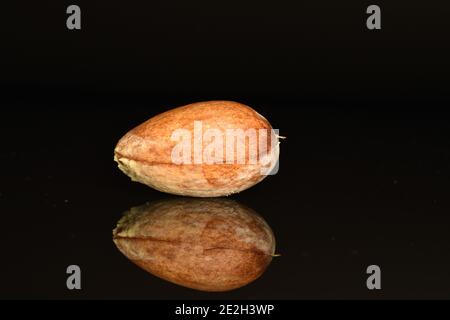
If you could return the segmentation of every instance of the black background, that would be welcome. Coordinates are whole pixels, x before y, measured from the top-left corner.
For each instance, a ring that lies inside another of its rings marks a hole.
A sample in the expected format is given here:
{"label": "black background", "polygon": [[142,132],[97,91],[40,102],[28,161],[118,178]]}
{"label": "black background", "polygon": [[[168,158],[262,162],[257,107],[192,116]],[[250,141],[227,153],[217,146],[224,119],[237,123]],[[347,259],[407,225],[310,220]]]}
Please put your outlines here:
{"label": "black background", "polygon": [[[3,220],[0,298],[11,298],[252,299],[347,298],[449,298],[450,287],[449,146],[450,59],[448,3],[444,1],[413,1],[377,2],[382,8],[382,30],[370,31],[365,27],[367,1],[341,3],[332,0],[271,2],[243,1],[129,1],[125,2],[77,1],[82,11],[82,31],[67,31],[65,8],[73,2],[56,1],[2,4],[1,31],[1,87],[0,210]],[[124,133],[147,118],[181,104],[210,99],[227,99],[246,103],[265,116],[287,139],[282,143],[280,173],[233,197],[262,214],[275,232],[280,257],[275,259],[262,277],[250,285],[228,293],[203,293],[183,288],[158,279],[135,267],[118,252],[111,240],[111,232],[122,213],[131,207],[168,196],[131,181],[117,169],[112,159],[114,145]],[[82,291],[66,290],[66,266],[77,263],[82,269]],[[366,267],[374,263],[382,268],[382,291],[369,291],[366,287]]]}

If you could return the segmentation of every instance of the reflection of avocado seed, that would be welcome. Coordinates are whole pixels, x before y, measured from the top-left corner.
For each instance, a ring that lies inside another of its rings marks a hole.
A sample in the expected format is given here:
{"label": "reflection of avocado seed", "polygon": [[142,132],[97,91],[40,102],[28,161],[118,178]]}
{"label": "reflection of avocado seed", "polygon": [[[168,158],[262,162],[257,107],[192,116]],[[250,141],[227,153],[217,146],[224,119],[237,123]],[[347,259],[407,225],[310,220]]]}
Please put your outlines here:
{"label": "reflection of avocado seed", "polygon": [[244,286],[260,276],[271,261],[275,248],[275,240],[271,229],[258,214],[234,201],[226,199],[177,199],[151,203],[130,209],[119,222],[113,233],[113,240],[121,252],[137,265],[149,272],[168,281],[190,288],[207,291],[226,291]]}

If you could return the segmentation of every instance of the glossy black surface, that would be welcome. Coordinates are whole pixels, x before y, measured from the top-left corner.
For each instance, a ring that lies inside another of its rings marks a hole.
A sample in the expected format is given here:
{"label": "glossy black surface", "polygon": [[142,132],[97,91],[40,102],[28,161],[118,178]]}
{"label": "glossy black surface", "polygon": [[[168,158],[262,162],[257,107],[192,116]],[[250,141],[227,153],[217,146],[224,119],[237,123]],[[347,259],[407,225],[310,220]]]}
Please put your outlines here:
{"label": "glossy black surface", "polygon": [[[320,106],[297,108],[277,105],[276,109],[264,104],[258,108],[288,138],[282,142],[280,171],[254,187],[231,197],[261,213],[272,228],[277,238],[277,250],[280,254],[261,278],[248,286],[230,293],[210,294],[185,289],[158,279],[137,268],[120,254],[111,240],[112,230],[122,213],[132,206],[168,196],[131,181],[118,170],[112,160],[113,147],[118,138],[134,125],[164,109],[128,106],[126,110],[114,109],[96,109],[85,106],[66,108],[37,108],[9,114],[9,121],[2,124],[2,136],[6,137],[1,151],[2,165],[1,209],[3,221],[2,297],[101,298],[141,298],[156,299],[193,298],[280,298],[448,297],[450,259],[449,254],[449,160],[447,112],[382,111],[371,109],[328,108]],[[71,264],[80,264],[83,274],[83,289],[77,293],[65,289],[65,268]],[[382,267],[382,292],[369,292],[365,286],[365,267],[376,263]]]}

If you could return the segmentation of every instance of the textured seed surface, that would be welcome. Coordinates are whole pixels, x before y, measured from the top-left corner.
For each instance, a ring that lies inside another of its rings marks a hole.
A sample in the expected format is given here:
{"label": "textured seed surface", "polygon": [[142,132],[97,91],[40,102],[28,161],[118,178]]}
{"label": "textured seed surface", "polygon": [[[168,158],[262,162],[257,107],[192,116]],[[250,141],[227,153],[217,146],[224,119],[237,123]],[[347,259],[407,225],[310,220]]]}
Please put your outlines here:
{"label": "textured seed surface", "polygon": [[156,276],[182,286],[205,291],[226,291],[242,287],[259,277],[270,263],[275,249],[275,239],[271,229],[263,219],[253,211],[229,199],[184,199],[160,201],[133,208],[121,219],[113,232],[113,240],[120,251],[135,264]]}
{"label": "textured seed surface", "polygon": [[[236,102],[226,101],[210,101],[191,104],[173,109],[158,115],[141,124],[130,131],[121,138],[115,149],[114,159],[118,164],[119,168],[134,181],[140,182],[160,191],[180,195],[199,197],[210,197],[225,196],[242,191],[256,184],[265,178],[261,173],[262,166],[261,162],[253,164],[249,163],[248,156],[244,164],[233,163],[207,164],[175,164],[172,160],[172,151],[178,142],[171,139],[172,133],[177,129],[184,129],[194,132],[194,121],[201,121],[203,130],[210,128],[218,129],[225,134],[226,129],[241,129],[245,131],[251,128],[256,130],[263,129],[272,130],[271,125],[266,119],[250,107]],[[269,140],[267,156],[271,159],[269,166],[275,165],[279,152],[278,141],[272,145]],[[202,140],[201,144],[205,149],[210,141]],[[248,148],[248,140],[245,147]]]}

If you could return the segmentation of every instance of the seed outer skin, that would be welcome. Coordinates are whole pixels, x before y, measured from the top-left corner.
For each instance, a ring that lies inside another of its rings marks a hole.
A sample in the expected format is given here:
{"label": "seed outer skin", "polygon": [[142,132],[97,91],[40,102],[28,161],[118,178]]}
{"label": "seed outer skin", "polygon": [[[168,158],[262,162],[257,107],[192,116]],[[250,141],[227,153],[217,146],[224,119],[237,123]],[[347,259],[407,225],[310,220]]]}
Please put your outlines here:
{"label": "seed outer skin", "polygon": [[[169,110],[146,121],[128,132],[120,139],[115,148],[114,159],[118,164],[119,169],[133,180],[144,184],[160,191],[177,195],[197,197],[215,197],[226,196],[246,190],[263,180],[267,176],[261,173],[264,166],[260,163],[252,164],[248,163],[248,153],[244,164],[235,163],[231,164],[222,163],[214,164],[175,164],[172,160],[172,151],[178,142],[171,139],[174,129],[186,129],[194,133],[194,121],[201,121],[204,130],[211,128],[217,129],[224,133],[228,129],[242,129],[245,133],[246,129],[266,129],[270,134],[272,127],[266,119],[250,107],[237,102],[227,101],[209,101],[195,103]],[[278,159],[279,151],[278,136],[275,144],[269,143],[267,154],[272,158],[268,163],[274,165]],[[203,148],[207,147],[208,141],[203,141]],[[248,141],[246,141],[246,150],[248,150]]]}

